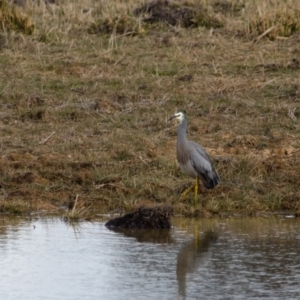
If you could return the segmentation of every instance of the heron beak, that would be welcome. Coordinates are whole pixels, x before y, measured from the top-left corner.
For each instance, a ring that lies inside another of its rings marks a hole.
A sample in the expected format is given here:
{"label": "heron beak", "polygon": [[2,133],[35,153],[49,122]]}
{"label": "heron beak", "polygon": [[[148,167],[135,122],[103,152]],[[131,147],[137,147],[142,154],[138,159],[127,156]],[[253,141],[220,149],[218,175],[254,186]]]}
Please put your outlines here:
{"label": "heron beak", "polygon": [[171,117],[166,121],[170,121],[174,119],[175,118],[177,117],[175,115]]}

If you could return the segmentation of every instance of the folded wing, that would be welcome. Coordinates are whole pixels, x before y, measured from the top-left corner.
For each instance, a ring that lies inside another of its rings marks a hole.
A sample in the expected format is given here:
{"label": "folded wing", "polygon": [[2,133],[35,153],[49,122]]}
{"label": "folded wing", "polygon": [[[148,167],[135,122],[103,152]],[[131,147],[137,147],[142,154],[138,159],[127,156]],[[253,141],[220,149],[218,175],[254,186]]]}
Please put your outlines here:
{"label": "folded wing", "polygon": [[192,141],[188,141],[191,150],[190,155],[190,157],[191,161],[199,177],[202,181],[204,185],[206,188],[211,189],[215,187],[219,182],[220,181],[219,177],[214,168],[211,160],[209,156],[205,150],[198,144]]}

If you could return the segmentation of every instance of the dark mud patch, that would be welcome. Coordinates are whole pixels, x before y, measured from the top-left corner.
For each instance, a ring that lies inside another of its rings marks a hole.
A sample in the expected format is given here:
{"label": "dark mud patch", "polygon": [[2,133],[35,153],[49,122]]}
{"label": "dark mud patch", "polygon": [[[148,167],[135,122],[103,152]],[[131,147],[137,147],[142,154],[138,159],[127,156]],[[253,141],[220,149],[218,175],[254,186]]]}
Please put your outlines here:
{"label": "dark mud patch", "polygon": [[265,72],[272,72],[288,70],[299,70],[300,68],[300,60],[296,58],[294,58],[286,64],[270,63],[263,64],[259,64],[254,67],[256,71],[257,70],[261,70]]}
{"label": "dark mud patch", "polygon": [[211,15],[200,5],[194,6],[190,6],[183,4],[180,2],[173,2],[166,0],[158,0],[154,1],[151,1],[141,6],[136,8],[133,12],[134,16],[142,17],[143,22],[148,23],[156,23],[158,22],[168,24],[174,26],[179,26],[187,28],[192,27],[197,27],[202,26],[210,28],[213,27],[215,28],[223,26],[222,21],[215,16]]}
{"label": "dark mud patch", "polygon": [[147,228],[157,229],[164,228],[171,228],[172,224],[171,223],[171,217],[173,213],[172,207],[168,206],[157,206],[153,207],[141,207],[137,210],[133,212],[127,214],[121,217],[116,218],[109,221],[105,224],[105,226],[112,229],[117,228],[134,228],[132,229]]}

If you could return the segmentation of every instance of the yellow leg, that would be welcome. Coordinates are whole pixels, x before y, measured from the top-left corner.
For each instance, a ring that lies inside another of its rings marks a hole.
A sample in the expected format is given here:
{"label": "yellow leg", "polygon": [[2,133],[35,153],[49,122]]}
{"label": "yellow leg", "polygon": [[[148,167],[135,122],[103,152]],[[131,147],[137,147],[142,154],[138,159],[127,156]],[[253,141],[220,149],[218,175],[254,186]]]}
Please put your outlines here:
{"label": "yellow leg", "polygon": [[181,193],[180,200],[181,200],[185,199],[187,195],[190,191],[191,190],[194,188],[194,185],[192,185],[189,187]]}
{"label": "yellow leg", "polygon": [[199,179],[197,176],[195,186],[195,206],[197,204],[198,200],[199,186]]}
{"label": "yellow leg", "polygon": [[199,244],[199,240],[198,227],[196,226],[194,227],[194,231],[195,245],[195,249],[198,249]]}
{"label": "yellow leg", "polygon": [[194,188],[194,202],[195,202],[194,204],[196,205],[198,201],[199,187],[199,179],[197,176],[196,181],[194,185],[192,185],[185,190],[181,193],[180,200],[181,200],[185,199],[188,193]]}

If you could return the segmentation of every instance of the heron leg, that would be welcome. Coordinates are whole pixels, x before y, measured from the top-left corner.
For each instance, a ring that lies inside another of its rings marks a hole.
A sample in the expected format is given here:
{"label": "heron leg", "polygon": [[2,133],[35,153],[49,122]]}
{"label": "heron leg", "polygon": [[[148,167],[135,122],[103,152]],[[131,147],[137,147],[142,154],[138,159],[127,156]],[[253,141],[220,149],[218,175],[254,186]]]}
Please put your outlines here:
{"label": "heron leg", "polygon": [[199,244],[199,240],[198,227],[195,226],[194,228],[194,232],[195,244],[195,249],[198,249]]}
{"label": "heron leg", "polygon": [[181,193],[180,200],[181,200],[185,199],[187,195],[194,187],[194,185],[192,185],[186,189]]}
{"label": "heron leg", "polygon": [[195,190],[195,205],[196,205],[198,201],[199,187],[199,179],[200,178],[196,177]]}
{"label": "heron leg", "polygon": [[181,193],[180,200],[182,200],[186,198],[188,193],[194,188],[194,202],[195,202],[194,204],[196,205],[198,201],[199,187],[199,179],[197,176],[195,184],[192,185],[186,189]]}

